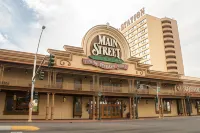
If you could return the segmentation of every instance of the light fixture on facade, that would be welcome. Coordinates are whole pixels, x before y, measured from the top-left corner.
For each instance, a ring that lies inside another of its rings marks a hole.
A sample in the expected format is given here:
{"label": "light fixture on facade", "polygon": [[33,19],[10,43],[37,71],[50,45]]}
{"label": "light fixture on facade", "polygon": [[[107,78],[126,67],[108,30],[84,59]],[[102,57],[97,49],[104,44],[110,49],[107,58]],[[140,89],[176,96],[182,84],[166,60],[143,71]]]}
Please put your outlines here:
{"label": "light fixture on facade", "polygon": [[15,102],[16,98],[16,94],[14,94],[13,99]]}
{"label": "light fixture on facade", "polygon": [[63,102],[66,102],[66,97],[64,95],[63,100]]}

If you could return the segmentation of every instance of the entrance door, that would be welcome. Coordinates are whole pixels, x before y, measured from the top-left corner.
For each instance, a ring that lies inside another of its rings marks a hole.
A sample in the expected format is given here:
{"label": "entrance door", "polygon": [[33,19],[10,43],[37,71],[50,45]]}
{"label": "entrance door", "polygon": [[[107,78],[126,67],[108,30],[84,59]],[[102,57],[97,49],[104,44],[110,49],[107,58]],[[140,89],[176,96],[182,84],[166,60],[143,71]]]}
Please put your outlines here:
{"label": "entrance door", "polygon": [[[99,112],[101,116],[101,118],[122,118],[122,107],[121,102],[100,102],[100,112]],[[89,117],[91,120],[93,115],[92,108],[93,108],[92,105],[92,101],[90,101],[89,110],[88,109],[89,113]],[[95,117],[97,114],[96,105],[96,101],[95,104]]]}
{"label": "entrance door", "polygon": [[200,115],[200,100],[197,100],[196,102],[197,114]]}
{"label": "entrance door", "polygon": [[121,114],[122,114],[121,111],[122,111],[121,108],[121,104],[102,104],[101,107],[101,115],[102,113],[101,118],[121,118],[122,117]]}
{"label": "entrance door", "polygon": [[178,115],[183,115],[183,107],[181,101],[182,100],[177,100],[177,111]]}

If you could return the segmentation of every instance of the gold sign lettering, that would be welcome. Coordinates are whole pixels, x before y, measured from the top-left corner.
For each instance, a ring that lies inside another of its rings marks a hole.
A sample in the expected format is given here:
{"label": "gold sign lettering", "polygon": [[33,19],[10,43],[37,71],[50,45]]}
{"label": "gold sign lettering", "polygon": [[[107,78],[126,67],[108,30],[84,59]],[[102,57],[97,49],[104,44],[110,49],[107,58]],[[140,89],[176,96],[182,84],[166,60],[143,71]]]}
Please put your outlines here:
{"label": "gold sign lettering", "polygon": [[92,52],[91,50],[92,55],[103,55],[107,56],[116,57],[120,59],[121,56],[120,53],[121,52],[119,48],[118,49],[118,44],[116,40],[105,36],[99,35],[98,34],[98,38],[99,42],[98,43],[94,43],[93,46]]}
{"label": "gold sign lettering", "polygon": [[122,30],[120,31],[124,30],[124,28],[128,27],[128,26],[141,17],[145,14],[145,10],[143,7],[142,9],[132,16],[131,16],[129,20],[128,20],[122,24],[121,23],[121,28],[118,30]]}

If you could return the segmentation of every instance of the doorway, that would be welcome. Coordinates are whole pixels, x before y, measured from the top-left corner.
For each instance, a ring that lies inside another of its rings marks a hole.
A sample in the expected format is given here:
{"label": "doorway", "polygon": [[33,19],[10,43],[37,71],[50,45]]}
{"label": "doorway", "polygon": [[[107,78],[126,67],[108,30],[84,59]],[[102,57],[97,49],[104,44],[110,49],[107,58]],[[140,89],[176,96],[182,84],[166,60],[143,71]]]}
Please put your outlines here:
{"label": "doorway", "polygon": [[[102,101],[101,100],[99,109],[100,117],[103,119],[107,119],[111,118],[109,119],[116,118],[122,118],[123,116],[122,102],[120,101],[115,102],[113,101]],[[90,108],[91,106],[89,113],[90,111],[90,115],[89,116],[91,120],[93,115],[92,108],[92,101],[90,101]],[[97,110],[95,110],[95,116],[97,116]],[[95,109],[97,109],[96,106],[96,101],[95,104]]]}

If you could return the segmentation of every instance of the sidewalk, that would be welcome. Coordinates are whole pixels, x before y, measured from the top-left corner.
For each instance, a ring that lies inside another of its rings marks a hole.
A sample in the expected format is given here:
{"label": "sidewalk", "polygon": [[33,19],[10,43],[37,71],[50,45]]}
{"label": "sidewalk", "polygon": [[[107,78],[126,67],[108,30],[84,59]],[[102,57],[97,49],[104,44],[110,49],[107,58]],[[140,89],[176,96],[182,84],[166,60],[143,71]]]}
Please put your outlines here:
{"label": "sidewalk", "polygon": [[[170,119],[174,119],[174,118],[176,119],[190,117],[199,117],[197,116],[183,116],[179,117],[175,116],[176,117],[166,117],[160,118],[156,117],[152,118],[153,117],[149,118],[145,118],[133,119],[132,120],[128,119],[108,119],[96,120],[82,119],[78,119],[62,120],[33,120],[32,123],[85,123],[85,122],[89,123],[92,122],[90,123],[97,122],[128,122],[142,120],[155,120]],[[29,123],[28,120],[0,120],[0,123]]]}

